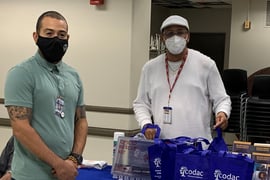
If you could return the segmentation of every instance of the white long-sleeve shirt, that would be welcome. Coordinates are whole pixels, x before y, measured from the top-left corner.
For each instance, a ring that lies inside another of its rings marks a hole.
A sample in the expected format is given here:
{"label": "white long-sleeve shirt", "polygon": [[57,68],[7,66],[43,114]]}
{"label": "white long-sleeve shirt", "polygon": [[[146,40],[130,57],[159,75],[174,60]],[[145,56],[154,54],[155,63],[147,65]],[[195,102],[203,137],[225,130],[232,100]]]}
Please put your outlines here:
{"label": "white long-sleeve shirt", "polygon": [[[160,138],[174,138],[179,136],[200,137],[206,138],[210,141],[212,140],[211,129],[214,126],[210,123],[213,116],[213,112],[216,114],[221,111],[225,112],[228,117],[230,116],[231,104],[230,98],[226,93],[221,77],[214,61],[208,57],[195,50],[188,49],[188,55],[185,64],[172,92],[169,106],[172,107],[172,124],[164,124],[163,121],[164,116],[163,107],[168,105],[169,89],[166,72],[165,55],[164,53],[146,63],[142,70],[138,91],[137,98],[134,100],[133,105],[136,119],[141,127],[142,128],[145,124],[152,123],[151,117],[153,115],[154,123],[160,126],[161,130]],[[173,84],[176,75],[172,73],[169,73],[170,83]]]}

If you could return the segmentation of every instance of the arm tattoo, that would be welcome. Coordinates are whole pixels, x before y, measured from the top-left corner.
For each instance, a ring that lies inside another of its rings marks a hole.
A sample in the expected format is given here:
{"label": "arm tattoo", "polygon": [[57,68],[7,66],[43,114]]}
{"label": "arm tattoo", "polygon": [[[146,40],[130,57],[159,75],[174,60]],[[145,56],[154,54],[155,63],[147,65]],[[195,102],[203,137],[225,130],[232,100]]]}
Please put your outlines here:
{"label": "arm tattoo", "polygon": [[7,108],[9,116],[13,121],[16,120],[29,120],[30,122],[32,114],[32,110],[29,108],[17,106],[8,106]]}
{"label": "arm tattoo", "polygon": [[79,119],[86,118],[85,106],[81,106],[77,107],[75,118],[75,121],[78,121]]}

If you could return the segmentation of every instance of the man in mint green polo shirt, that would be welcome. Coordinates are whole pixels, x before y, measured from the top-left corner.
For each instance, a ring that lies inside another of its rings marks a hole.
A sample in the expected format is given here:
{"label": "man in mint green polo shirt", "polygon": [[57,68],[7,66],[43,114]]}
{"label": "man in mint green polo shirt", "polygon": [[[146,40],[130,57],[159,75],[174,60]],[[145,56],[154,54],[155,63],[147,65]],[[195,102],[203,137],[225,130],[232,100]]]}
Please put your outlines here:
{"label": "man in mint green polo shirt", "polygon": [[63,62],[62,58],[67,49],[69,36],[68,31],[68,25],[66,19],[59,13],[55,11],[48,11],[39,16],[36,26],[36,30],[33,34],[34,41],[38,47],[38,51],[34,56],[10,69],[7,76],[5,87],[5,102],[11,121],[13,132],[15,138],[14,145],[14,152],[11,170],[12,170],[12,179],[19,180],[48,180],[52,179],[67,180],[74,180],[78,174],[77,167],[82,161],[82,154],[86,142],[88,126],[86,116],[83,99],[83,88],[82,83],[78,74],[74,69]]}

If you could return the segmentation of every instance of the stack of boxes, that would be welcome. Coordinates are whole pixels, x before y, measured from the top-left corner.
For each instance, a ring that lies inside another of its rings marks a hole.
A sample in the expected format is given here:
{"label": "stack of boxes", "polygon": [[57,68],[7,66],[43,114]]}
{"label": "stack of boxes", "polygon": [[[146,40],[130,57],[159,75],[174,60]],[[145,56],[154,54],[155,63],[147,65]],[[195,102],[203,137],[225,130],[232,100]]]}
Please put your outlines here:
{"label": "stack of boxes", "polygon": [[232,151],[234,153],[240,153],[245,154],[250,157],[255,161],[253,177],[253,180],[269,180],[270,178],[270,144],[262,143],[254,143],[253,146],[251,142],[235,141],[234,140]]}

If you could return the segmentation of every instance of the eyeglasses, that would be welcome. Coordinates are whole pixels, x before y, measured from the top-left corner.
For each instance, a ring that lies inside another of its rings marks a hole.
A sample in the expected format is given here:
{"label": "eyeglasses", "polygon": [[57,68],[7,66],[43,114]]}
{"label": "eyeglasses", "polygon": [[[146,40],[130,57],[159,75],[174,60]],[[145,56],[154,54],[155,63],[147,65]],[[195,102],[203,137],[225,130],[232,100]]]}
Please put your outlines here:
{"label": "eyeglasses", "polygon": [[163,33],[166,38],[169,38],[175,35],[178,36],[183,36],[189,32],[186,30],[179,30],[177,31],[173,32],[175,31],[164,31],[164,33]]}

